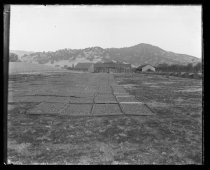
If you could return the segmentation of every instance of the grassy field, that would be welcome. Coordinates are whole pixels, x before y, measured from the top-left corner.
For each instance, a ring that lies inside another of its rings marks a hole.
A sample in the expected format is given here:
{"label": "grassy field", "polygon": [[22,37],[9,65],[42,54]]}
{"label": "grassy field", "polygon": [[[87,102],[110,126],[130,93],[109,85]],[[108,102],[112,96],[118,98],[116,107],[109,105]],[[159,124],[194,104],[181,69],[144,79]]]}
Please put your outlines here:
{"label": "grassy field", "polygon": [[23,63],[25,62],[10,62],[9,65],[9,74],[25,73],[42,72],[57,71],[61,70],[55,67],[45,65],[41,64]]}
{"label": "grassy field", "polygon": [[[128,92],[136,97],[136,99],[147,104],[154,113],[154,116],[127,116],[105,117],[78,117],[39,115],[27,115],[26,111],[36,105],[36,102],[18,103],[8,103],[8,163],[19,164],[202,164],[202,84],[200,80],[154,75],[130,74],[115,74],[115,79],[119,84],[123,85]],[[9,83],[9,91],[17,95],[21,92],[28,93],[36,87],[50,93],[58,88],[52,88],[57,84],[63,89],[82,83],[88,82],[90,74],[81,75],[71,74],[68,79],[61,74],[48,76],[42,75],[22,75],[10,76]],[[52,89],[51,92],[46,90]]]}
{"label": "grassy field", "polygon": [[[183,163],[181,162],[192,163],[201,163],[202,147],[202,84],[201,80],[196,80],[169,76],[134,74],[128,75],[116,75],[115,77],[119,84],[123,84],[130,94],[135,95],[138,100],[146,103],[152,110],[157,116],[153,118],[142,120],[141,118],[137,118],[148,128],[148,133],[154,134],[153,139],[149,143],[152,145],[151,148],[158,148],[158,143],[165,149],[165,153],[170,155],[166,162],[170,161],[170,157],[175,162]],[[159,150],[153,150],[158,154]]]}

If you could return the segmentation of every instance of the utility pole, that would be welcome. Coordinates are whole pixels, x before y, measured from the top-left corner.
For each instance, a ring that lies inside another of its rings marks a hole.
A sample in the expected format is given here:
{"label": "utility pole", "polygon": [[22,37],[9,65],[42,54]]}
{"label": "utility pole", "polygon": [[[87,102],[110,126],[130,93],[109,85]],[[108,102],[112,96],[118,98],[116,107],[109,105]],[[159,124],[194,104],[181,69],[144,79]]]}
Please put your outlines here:
{"label": "utility pole", "polygon": [[[3,35],[4,39],[3,46],[3,75],[4,85],[3,89],[4,97],[4,117],[3,121],[4,127],[4,145],[5,145],[4,149],[4,153],[6,154],[4,158],[5,159],[7,158],[7,138],[6,133],[7,135],[7,113],[8,95],[8,75],[9,51],[9,41],[10,23],[10,5],[4,5],[3,17],[4,19]],[[7,164],[7,160],[5,160],[4,159],[4,163]]]}

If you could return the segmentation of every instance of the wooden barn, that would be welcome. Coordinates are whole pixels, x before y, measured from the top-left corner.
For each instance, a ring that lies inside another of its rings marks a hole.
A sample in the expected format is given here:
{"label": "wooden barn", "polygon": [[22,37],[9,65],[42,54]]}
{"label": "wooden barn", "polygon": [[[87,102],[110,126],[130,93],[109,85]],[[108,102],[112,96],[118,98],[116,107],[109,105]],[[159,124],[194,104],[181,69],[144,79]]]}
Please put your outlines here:
{"label": "wooden barn", "polygon": [[136,68],[136,71],[139,72],[155,72],[156,71],[155,67],[149,64],[144,64],[146,65],[142,65]]}
{"label": "wooden barn", "polygon": [[102,72],[111,73],[115,73],[130,72],[131,70],[131,64],[118,63],[111,62],[108,62],[104,63],[95,63],[94,66],[94,72]]}

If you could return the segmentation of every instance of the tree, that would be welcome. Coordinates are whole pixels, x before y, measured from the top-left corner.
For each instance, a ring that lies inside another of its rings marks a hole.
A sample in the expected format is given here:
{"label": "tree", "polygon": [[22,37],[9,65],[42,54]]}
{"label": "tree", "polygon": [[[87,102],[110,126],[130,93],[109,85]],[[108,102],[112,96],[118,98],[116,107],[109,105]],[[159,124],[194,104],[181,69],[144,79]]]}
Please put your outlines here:
{"label": "tree", "polygon": [[9,62],[20,62],[19,58],[18,60],[18,55],[14,54],[15,53],[10,53],[9,56]]}
{"label": "tree", "polygon": [[160,71],[167,71],[168,69],[168,65],[165,63],[161,64],[160,63],[157,67],[157,70]]}
{"label": "tree", "polygon": [[192,72],[193,71],[193,67],[192,63],[189,63],[186,67],[186,71],[188,72]]}
{"label": "tree", "polygon": [[202,70],[202,63],[200,62],[198,63],[194,66],[194,71],[197,72],[201,72]]}

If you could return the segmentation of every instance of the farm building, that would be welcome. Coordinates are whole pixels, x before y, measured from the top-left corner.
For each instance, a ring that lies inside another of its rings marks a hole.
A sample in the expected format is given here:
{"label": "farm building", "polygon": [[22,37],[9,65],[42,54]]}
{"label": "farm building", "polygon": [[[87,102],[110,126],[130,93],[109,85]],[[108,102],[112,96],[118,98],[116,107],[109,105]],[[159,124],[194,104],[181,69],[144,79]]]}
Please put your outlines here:
{"label": "farm building", "polygon": [[157,71],[154,69],[156,68],[151,65],[147,64],[143,65],[142,65],[138,67],[137,67],[136,71],[145,72],[153,71],[153,72]]}
{"label": "farm building", "polygon": [[78,63],[74,68],[74,70],[84,71],[88,71],[93,72],[91,71],[90,70],[92,66],[93,68],[93,63]]}
{"label": "farm building", "polygon": [[116,62],[118,63],[111,62],[108,62],[104,63],[95,63],[93,67],[94,67],[94,72],[101,72],[114,73],[129,72],[131,71],[131,64],[127,64]]}
{"label": "farm building", "polygon": [[74,70],[86,71],[93,72],[97,72],[95,73],[101,72],[112,73],[129,72],[131,71],[131,64],[127,64],[118,62],[117,63],[111,62],[100,63],[102,62],[98,63],[78,63],[74,68]]}

